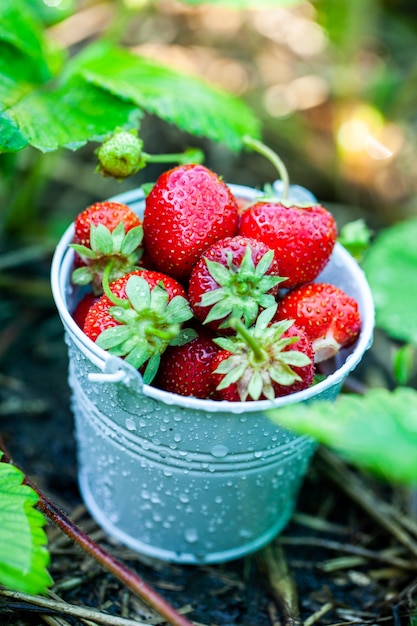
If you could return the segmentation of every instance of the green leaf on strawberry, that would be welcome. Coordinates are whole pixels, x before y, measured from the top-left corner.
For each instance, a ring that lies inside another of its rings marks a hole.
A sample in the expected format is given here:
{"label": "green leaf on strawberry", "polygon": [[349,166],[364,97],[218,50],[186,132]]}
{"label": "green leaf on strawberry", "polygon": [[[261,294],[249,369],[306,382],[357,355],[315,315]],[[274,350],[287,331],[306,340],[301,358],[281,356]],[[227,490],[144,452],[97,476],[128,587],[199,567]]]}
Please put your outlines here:
{"label": "green leaf on strawberry", "polygon": [[110,297],[116,304],[109,309],[110,315],[117,321],[118,325],[103,330],[96,339],[96,344],[113,355],[122,357],[135,368],[140,369],[144,368],[143,375],[144,382],[148,384],[153,380],[158,368],[160,356],[169,345],[180,345],[190,340],[195,336],[190,329],[182,329],[180,324],[192,318],[192,312],[186,299],[182,296],[176,296],[171,299],[167,290],[161,282],[152,288],[146,280],[139,276],[131,276],[126,283],[126,298]]}
{"label": "green leaf on strawberry", "polygon": [[261,259],[256,266],[253,261],[251,249],[249,244],[241,262],[238,266],[233,263],[233,257],[231,252],[227,252],[227,267],[215,261],[205,258],[205,262],[212,277],[221,287],[203,294],[201,300],[201,306],[212,306],[206,318],[205,323],[227,318],[221,327],[227,327],[229,318],[233,317],[242,318],[247,326],[251,325],[255,320],[259,311],[259,307],[266,308],[274,305],[275,301],[274,295],[267,293],[285,279],[274,275],[266,275],[266,271],[270,268],[274,255],[272,250],[268,251]]}
{"label": "green leaf on strawberry", "polygon": [[[273,399],[279,395],[286,395],[310,386],[314,375],[313,354],[311,343],[300,329],[293,326],[293,320],[285,320],[271,324],[277,308],[277,304],[261,312],[252,328],[246,328],[240,319],[232,318],[229,323],[238,333],[232,337],[219,337],[213,340],[224,350],[214,359],[214,375],[218,380],[217,391],[227,400],[257,400],[261,398]],[[291,349],[294,344],[298,344],[297,348]]]}
{"label": "green leaf on strawberry", "polygon": [[102,276],[107,263],[112,262],[112,271],[110,277],[111,282],[123,274],[137,268],[143,251],[141,246],[143,238],[143,229],[142,225],[131,228],[126,234],[124,223],[120,222],[112,232],[107,227],[100,223],[96,225],[91,222],[90,231],[90,247],[76,243],[69,244],[86,264],[75,269],[72,274],[72,283],[80,285],[93,284],[93,288],[98,294],[101,290]]}
{"label": "green leaf on strawberry", "polygon": [[274,252],[265,244],[249,237],[234,236],[222,239],[208,248],[193,268],[188,287],[188,296],[195,315],[201,322],[207,325],[215,332],[223,331],[230,335],[229,319],[234,318],[241,319],[246,326],[251,326],[257,318],[259,311],[274,305],[280,283],[286,279],[280,275],[280,268],[274,257]]}

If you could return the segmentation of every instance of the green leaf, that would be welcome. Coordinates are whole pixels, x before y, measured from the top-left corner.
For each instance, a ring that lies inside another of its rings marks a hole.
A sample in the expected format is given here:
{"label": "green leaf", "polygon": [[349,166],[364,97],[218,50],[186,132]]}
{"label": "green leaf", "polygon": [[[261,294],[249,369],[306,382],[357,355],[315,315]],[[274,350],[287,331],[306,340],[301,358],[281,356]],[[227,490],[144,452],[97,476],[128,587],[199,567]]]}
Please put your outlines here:
{"label": "green leaf", "polygon": [[[0,63],[1,70],[8,69],[12,74],[17,68],[20,72],[12,78],[17,81],[21,78],[20,71],[27,78],[31,78],[33,82],[43,82],[51,78],[51,73],[47,51],[48,44],[43,34],[42,26],[35,18],[24,2],[14,0],[10,2],[3,2],[0,6],[0,48],[2,52]],[[9,54],[12,61],[11,65],[7,64]],[[9,52],[5,49],[9,46]]]}
{"label": "green leaf", "polygon": [[254,373],[249,383],[248,388],[248,395],[254,400],[258,400],[261,395],[263,391],[263,380],[260,372],[254,372]]}
{"label": "green leaf", "polygon": [[[130,102],[126,102],[108,92],[88,83],[80,78],[72,78],[54,90],[44,88],[31,92],[8,110],[9,117],[19,129],[21,136],[29,143],[43,152],[53,151],[60,147],[77,149],[89,141],[100,141],[117,126],[137,126],[141,113],[137,106]],[[4,149],[0,141],[0,151]]]}
{"label": "green leaf", "polygon": [[73,249],[81,256],[85,257],[89,259],[95,259],[96,255],[94,251],[86,246],[72,243],[68,245]]}
{"label": "green leaf", "polygon": [[13,122],[4,114],[0,113],[0,152],[12,152],[21,150],[28,145],[28,141],[20,132]]}
{"label": "green leaf", "polygon": [[81,76],[92,85],[105,89],[122,100],[128,100],[136,105],[185,131],[198,136],[205,136],[215,141],[224,142],[232,149],[239,150],[242,146],[242,136],[246,134],[259,137],[259,122],[249,108],[238,98],[219,88],[215,87],[196,77],[179,72],[149,59],[137,56],[121,49],[100,42],[90,46],[74,60],[68,71]]}
{"label": "green leaf", "polygon": [[364,257],[363,267],[371,288],[375,304],[376,314],[376,325],[385,331],[393,338],[411,343],[417,344],[417,325],[416,321],[417,299],[417,219],[411,219],[399,223],[382,231]]}
{"label": "green leaf", "polygon": [[[131,254],[141,245],[143,238],[143,226],[138,226],[129,230],[127,234],[124,236],[119,249],[121,250],[122,254],[127,255]],[[113,238],[115,232],[113,230]]]}
{"label": "green leaf", "polygon": [[110,350],[116,348],[131,337],[131,331],[127,325],[118,325],[113,327],[103,330],[97,338],[96,341],[97,345],[105,350]]}
{"label": "green leaf", "polygon": [[100,223],[96,225],[91,224],[90,231],[90,242],[91,248],[95,253],[99,252],[105,255],[111,254],[113,251],[113,240],[112,235],[107,227]]}
{"label": "green leaf", "polygon": [[160,354],[154,353],[149,359],[143,374],[143,382],[146,384],[150,384],[156,375],[159,368],[160,362]]}
{"label": "green leaf", "polygon": [[46,568],[50,561],[49,553],[46,547],[47,541],[43,527],[45,523],[44,517],[35,507],[38,500],[38,496],[31,487],[22,484],[24,478],[22,472],[10,464],[0,462],[0,583],[15,590],[33,594],[44,593],[51,584],[52,580]]}
{"label": "green leaf", "polygon": [[392,361],[393,363],[393,374],[398,385],[407,385],[411,378],[412,374],[416,351],[416,347],[410,344],[407,344],[400,347],[394,352]]}
{"label": "green leaf", "polygon": [[186,344],[198,337],[198,333],[194,329],[190,328],[185,328],[180,330],[180,331],[169,343],[170,346],[181,346]]}
{"label": "green leaf", "polygon": [[357,220],[353,221],[346,224],[342,227],[338,237],[339,243],[345,247],[356,260],[361,261],[365,252],[369,248],[371,237],[371,232],[362,218]]}
{"label": "green leaf", "polygon": [[321,401],[311,404],[301,403],[270,411],[266,414],[275,422],[302,434],[310,435],[319,442],[336,450],[349,461],[387,480],[400,483],[417,484],[417,390],[405,387],[399,387],[393,392],[383,389],[372,389],[365,396],[349,395],[341,395],[335,402]]}
{"label": "green leaf", "polygon": [[74,284],[81,285],[88,285],[92,279],[92,275],[91,268],[87,266],[83,266],[78,268],[77,268],[72,272],[71,279]]}
{"label": "green leaf", "polygon": [[192,311],[188,302],[183,296],[176,296],[169,301],[166,311],[166,319],[169,320],[169,323],[181,323],[187,321],[193,317]]}

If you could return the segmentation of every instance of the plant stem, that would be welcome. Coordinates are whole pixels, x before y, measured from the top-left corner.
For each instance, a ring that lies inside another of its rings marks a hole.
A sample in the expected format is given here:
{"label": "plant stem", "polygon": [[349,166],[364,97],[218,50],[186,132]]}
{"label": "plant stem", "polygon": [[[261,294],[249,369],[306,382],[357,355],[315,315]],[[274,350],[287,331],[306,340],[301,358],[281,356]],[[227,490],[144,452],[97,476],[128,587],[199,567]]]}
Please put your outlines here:
{"label": "plant stem", "polygon": [[[44,515],[55,524],[72,540],[103,567],[160,614],[172,626],[193,626],[190,622],[173,608],[167,601],[141,579],[138,575],[116,559],[97,544],[79,528],[34,484],[25,476],[24,482],[34,490],[39,498],[37,506]],[[7,453],[3,445],[0,447],[4,454],[1,461],[11,463],[10,457]]]}
{"label": "plant stem", "polygon": [[141,154],[147,163],[173,163],[173,162],[181,164],[190,163],[202,163],[204,160],[204,154],[201,150],[197,149],[187,150],[181,153],[155,154],[151,154],[144,152]]}
{"label": "plant stem", "polygon": [[228,325],[234,329],[237,333],[245,342],[252,351],[257,362],[262,362],[265,358],[265,353],[256,340],[245,325],[238,318],[232,318],[228,321]]}
{"label": "plant stem", "polygon": [[109,279],[110,275],[113,265],[113,261],[109,261],[106,266],[103,272],[102,281],[102,285],[104,294],[109,298],[114,305],[123,307],[124,308],[129,308],[130,304],[126,299],[119,298],[111,291],[109,283]]}
{"label": "plant stem", "polygon": [[283,200],[287,199],[289,190],[289,177],[287,169],[284,163],[276,153],[260,141],[246,135],[243,138],[243,144],[267,158],[274,166],[277,170],[284,186],[282,196]]}

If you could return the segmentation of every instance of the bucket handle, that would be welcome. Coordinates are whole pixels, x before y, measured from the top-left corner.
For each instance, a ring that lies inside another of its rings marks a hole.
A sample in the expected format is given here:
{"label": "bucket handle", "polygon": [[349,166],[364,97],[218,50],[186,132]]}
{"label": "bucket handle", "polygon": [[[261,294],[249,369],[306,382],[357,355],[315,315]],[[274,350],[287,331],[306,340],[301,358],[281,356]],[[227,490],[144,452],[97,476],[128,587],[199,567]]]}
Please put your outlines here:
{"label": "bucket handle", "polygon": [[88,373],[87,377],[90,382],[102,384],[121,383],[127,386],[131,390],[137,393],[143,393],[143,379],[139,372],[129,364],[122,360],[121,358],[108,355],[102,367],[100,367],[101,371]]}

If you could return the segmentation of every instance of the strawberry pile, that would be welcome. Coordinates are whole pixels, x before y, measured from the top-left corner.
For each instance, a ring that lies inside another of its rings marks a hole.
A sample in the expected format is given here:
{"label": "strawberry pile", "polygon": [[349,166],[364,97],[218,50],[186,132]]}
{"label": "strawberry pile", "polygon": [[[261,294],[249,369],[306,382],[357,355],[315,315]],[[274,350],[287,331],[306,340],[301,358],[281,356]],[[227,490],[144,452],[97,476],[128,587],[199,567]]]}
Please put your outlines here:
{"label": "strawberry pile", "polygon": [[250,204],[234,196],[230,187],[216,174],[201,164],[187,164],[172,168],[160,176],[147,197],[142,221],[127,205],[113,202],[98,202],[77,215],[72,246],[74,253],[73,283],[84,286],[85,294],[73,312],[74,319],[90,339],[112,354],[121,357],[140,371],[145,382],[172,393],[206,399],[237,401],[271,399],[305,389],[313,384],[321,362],[332,358],[343,348],[351,346],[359,336],[361,323],[357,302],[334,285],[315,281],[329,260],[337,239],[337,228],[333,216],[320,204],[298,205],[262,195]]}

